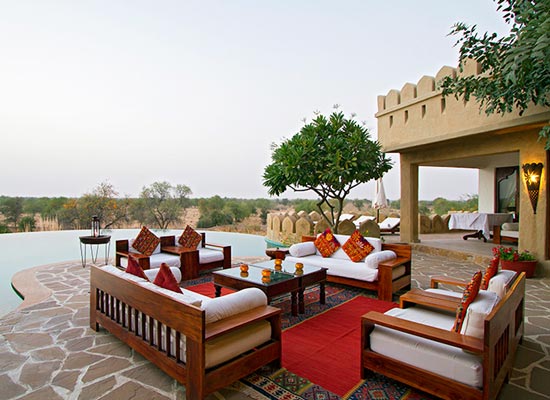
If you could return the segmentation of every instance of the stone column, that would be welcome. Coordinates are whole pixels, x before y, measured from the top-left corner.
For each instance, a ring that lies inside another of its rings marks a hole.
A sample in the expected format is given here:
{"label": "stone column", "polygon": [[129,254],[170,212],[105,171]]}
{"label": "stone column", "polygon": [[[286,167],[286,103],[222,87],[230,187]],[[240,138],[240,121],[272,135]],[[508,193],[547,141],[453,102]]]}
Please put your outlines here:
{"label": "stone column", "polygon": [[400,234],[400,240],[407,243],[413,243],[420,242],[419,238],[418,229],[418,164],[412,164],[406,154],[400,154],[401,195],[401,211]]}

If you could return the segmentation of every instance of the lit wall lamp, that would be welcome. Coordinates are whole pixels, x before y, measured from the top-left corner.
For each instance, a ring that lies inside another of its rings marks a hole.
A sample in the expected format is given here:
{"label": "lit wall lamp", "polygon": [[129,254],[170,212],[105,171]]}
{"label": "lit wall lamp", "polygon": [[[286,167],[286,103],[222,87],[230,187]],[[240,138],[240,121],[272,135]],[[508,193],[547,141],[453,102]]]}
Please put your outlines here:
{"label": "lit wall lamp", "polygon": [[543,163],[527,163],[522,166],[523,170],[523,175],[528,192],[533,209],[535,215],[538,201],[540,186],[540,181],[543,167]]}

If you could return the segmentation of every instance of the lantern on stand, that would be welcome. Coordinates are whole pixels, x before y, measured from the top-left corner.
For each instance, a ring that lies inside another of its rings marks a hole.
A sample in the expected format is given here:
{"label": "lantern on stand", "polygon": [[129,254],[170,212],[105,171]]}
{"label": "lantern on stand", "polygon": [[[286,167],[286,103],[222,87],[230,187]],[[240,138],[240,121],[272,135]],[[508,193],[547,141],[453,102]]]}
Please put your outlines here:
{"label": "lantern on stand", "polygon": [[99,217],[95,216],[92,217],[91,228],[91,236],[94,237],[98,237],[101,235],[100,232],[100,221]]}

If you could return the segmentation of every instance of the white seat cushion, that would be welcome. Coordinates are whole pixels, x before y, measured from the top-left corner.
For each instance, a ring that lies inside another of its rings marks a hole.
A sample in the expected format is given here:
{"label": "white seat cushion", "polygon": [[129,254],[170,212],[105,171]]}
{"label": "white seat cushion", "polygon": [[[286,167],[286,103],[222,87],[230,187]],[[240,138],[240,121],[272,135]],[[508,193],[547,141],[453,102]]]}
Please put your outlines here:
{"label": "white seat cushion", "polygon": [[199,264],[205,264],[218,261],[223,261],[224,257],[222,251],[205,248],[199,248]]}
{"label": "white seat cushion", "polygon": [[[370,336],[371,349],[375,352],[417,367],[475,387],[481,387],[483,380],[483,368],[481,356],[462,351],[462,349],[384,327],[376,326]],[[385,314],[450,331],[453,326],[455,318],[454,314],[434,311],[419,307],[412,307],[404,309],[392,309]]]}
{"label": "white seat cushion", "polygon": [[384,251],[373,252],[366,256],[364,261],[367,268],[377,269],[380,262],[382,262],[397,258],[396,253],[390,250],[382,250]]}
{"label": "white seat cushion", "polygon": [[376,281],[378,276],[378,270],[376,269],[367,268],[364,262],[360,262],[356,263],[350,260],[338,259],[332,257],[328,258],[324,258],[318,254],[305,257],[297,257],[287,256],[285,260],[296,263],[297,262],[315,266],[328,268],[327,275],[344,277],[371,282]]}

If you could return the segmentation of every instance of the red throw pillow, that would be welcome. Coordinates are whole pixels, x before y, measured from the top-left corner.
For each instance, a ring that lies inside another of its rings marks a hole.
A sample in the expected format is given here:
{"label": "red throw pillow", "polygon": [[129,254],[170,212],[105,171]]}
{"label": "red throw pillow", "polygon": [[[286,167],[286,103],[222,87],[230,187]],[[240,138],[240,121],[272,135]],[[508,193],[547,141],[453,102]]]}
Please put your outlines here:
{"label": "red throw pillow", "polygon": [[324,232],[317,237],[314,243],[316,247],[323,257],[328,257],[334,253],[340,247],[340,243],[338,241],[334,236],[328,227]]}
{"label": "red throw pillow", "polygon": [[147,227],[143,226],[140,232],[133,242],[132,247],[141,253],[147,256],[151,256],[153,252],[160,243],[160,239],[150,231]]}
{"label": "red throw pillow", "polygon": [[183,247],[196,249],[202,240],[202,235],[194,230],[193,228],[187,225],[185,229],[177,242]]}
{"label": "red throw pillow", "polygon": [[465,318],[468,306],[474,301],[479,291],[481,283],[482,275],[481,271],[477,271],[473,276],[472,279],[465,288],[462,297],[461,302],[457,308],[455,322],[452,331],[456,332],[460,332]]}
{"label": "red throw pillow", "polygon": [[344,251],[352,261],[357,262],[362,260],[375,249],[361,234],[357,229],[353,233],[342,247]]}
{"label": "red throw pillow", "polygon": [[166,263],[162,263],[156,276],[153,283],[158,286],[178,293],[182,293],[181,289],[178,284],[177,280],[170,269]]}
{"label": "red throw pillow", "polygon": [[145,280],[149,280],[145,274],[142,269],[139,265],[138,261],[133,257],[129,255],[128,260],[128,264],[125,271],[126,272],[145,279]]}
{"label": "red throw pillow", "polygon": [[500,258],[493,258],[490,263],[489,268],[488,266],[485,273],[483,276],[480,289],[483,290],[487,290],[490,279],[495,276],[498,271],[499,259]]}

